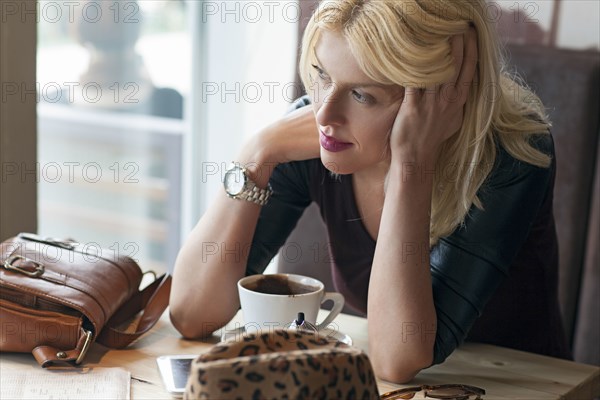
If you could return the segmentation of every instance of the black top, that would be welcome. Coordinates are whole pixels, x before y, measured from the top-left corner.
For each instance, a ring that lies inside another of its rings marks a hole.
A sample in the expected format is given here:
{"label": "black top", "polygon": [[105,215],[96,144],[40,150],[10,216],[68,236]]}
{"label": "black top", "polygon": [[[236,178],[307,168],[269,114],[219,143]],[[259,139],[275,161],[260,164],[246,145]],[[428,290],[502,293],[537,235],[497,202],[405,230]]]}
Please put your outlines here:
{"label": "black top", "polygon": [[[434,363],[440,363],[465,339],[498,345],[563,358],[570,356],[560,317],[557,292],[558,280],[558,248],[552,209],[552,198],[555,170],[553,141],[551,135],[537,135],[532,143],[537,148],[553,157],[551,168],[539,168],[515,159],[498,145],[495,166],[478,193],[484,210],[472,206],[463,224],[450,235],[439,240],[430,253],[433,294],[437,317]],[[306,207],[313,201],[317,203],[328,230],[335,288],[345,296],[347,304],[363,313],[367,311],[367,291],[376,243],[363,225],[356,204],[350,174],[334,178],[318,159],[280,164],[270,179],[273,195],[268,204],[262,208],[249,257],[247,274],[261,273],[285,241]],[[306,104],[304,99],[297,106]]]}

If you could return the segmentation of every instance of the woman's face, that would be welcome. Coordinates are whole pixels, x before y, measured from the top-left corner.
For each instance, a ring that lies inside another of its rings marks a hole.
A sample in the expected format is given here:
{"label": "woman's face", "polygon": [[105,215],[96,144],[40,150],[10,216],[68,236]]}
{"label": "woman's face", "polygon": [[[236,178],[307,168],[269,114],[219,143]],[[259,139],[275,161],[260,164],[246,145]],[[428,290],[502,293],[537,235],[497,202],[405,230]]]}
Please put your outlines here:
{"label": "woman's face", "polygon": [[359,67],[344,37],[337,32],[323,31],[316,46],[317,61],[311,72],[313,79],[313,86],[310,91],[319,132],[321,161],[330,171],[340,174],[363,173],[382,171],[387,171],[390,160],[388,141],[392,126],[401,104],[404,91],[400,86],[381,85],[368,77]]}

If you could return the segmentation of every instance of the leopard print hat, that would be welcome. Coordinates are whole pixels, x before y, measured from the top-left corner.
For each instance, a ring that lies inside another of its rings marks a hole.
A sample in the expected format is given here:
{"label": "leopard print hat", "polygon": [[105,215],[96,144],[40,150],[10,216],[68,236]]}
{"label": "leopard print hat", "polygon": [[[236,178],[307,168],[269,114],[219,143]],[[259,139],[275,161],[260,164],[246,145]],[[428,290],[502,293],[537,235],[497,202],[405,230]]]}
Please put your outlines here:
{"label": "leopard print hat", "polygon": [[199,356],[192,364],[184,398],[189,399],[326,399],[338,398],[379,399],[376,381],[370,362],[366,354],[359,349],[309,331],[276,329],[268,333],[256,334],[246,334],[238,340],[232,340],[213,346],[210,351]]}

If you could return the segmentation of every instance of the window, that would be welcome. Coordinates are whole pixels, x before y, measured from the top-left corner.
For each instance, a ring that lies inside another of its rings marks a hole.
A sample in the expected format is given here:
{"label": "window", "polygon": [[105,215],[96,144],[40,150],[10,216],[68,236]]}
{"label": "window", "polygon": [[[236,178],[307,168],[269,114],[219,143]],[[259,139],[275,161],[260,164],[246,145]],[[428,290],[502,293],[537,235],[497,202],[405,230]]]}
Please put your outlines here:
{"label": "window", "polygon": [[180,165],[183,132],[183,100],[190,82],[188,43],[184,3],[177,1],[95,1],[63,3],[44,1],[39,3],[38,48],[38,188],[39,232],[48,236],[71,237],[83,243],[88,251],[95,252],[101,247],[133,257],[149,269],[165,271],[174,258],[179,244],[179,227],[181,182]]}
{"label": "window", "polygon": [[106,0],[68,2],[40,1],[38,5],[38,64],[37,68],[38,122],[38,191],[39,233],[46,236],[74,238],[95,253],[100,247],[118,254],[133,256],[143,268],[163,272],[171,269],[182,240],[193,226],[220,185],[223,168],[235,155],[245,138],[284,112],[291,98],[296,47],[295,31],[300,15],[297,2],[212,2],[208,1]]}

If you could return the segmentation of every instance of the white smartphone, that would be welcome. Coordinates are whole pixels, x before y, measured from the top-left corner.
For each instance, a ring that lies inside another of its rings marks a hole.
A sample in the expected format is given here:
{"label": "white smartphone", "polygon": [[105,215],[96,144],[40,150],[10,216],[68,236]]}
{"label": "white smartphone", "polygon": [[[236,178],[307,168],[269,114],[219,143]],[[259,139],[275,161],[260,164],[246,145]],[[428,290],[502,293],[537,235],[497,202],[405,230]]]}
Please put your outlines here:
{"label": "white smartphone", "polygon": [[166,389],[169,393],[175,397],[183,397],[190,370],[191,363],[198,355],[165,355],[157,358],[157,364]]}

